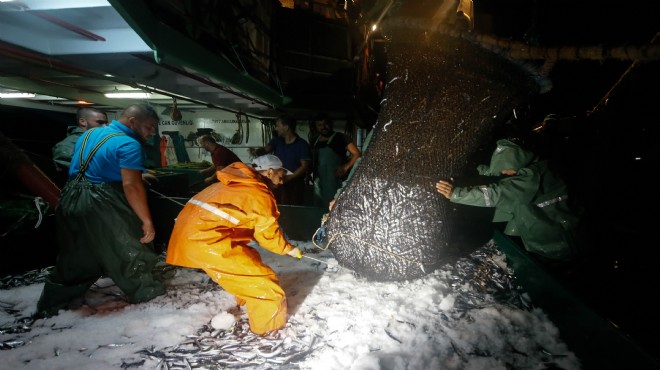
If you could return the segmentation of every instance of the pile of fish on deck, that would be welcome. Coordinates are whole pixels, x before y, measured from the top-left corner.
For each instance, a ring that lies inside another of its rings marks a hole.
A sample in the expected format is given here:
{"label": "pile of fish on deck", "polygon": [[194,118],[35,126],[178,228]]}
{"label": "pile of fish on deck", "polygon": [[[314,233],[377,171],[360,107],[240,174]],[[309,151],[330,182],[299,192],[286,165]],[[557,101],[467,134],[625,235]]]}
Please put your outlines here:
{"label": "pile of fish on deck", "polygon": [[[238,311],[230,313],[239,318],[229,330],[214,330],[210,322],[197,329],[177,345],[164,348],[147,347],[134,349],[139,358],[121,364],[123,368],[138,368],[145,364],[146,358],[158,362],[156,369],[227,368],[276,369],[297,369],[307,356],[320,349],[332,348],[332,344],[317,332],[311,331],[293,316],[283,329],[265,336],[260,336],[250,333],[245,314]],[[449,328],[457,326],[470,317],[470,311],[495,304],[509,306],[516,309],[531,310],[531,306],[524,293],[515,285],[512,271],[506,267],[505,257],[492,241],[467,256],[434,272],[446,278],[456,298],[453,308],[441,315],[442,325]],[[211,281],[202,281],[198,283],[175,287],[178,291],[169,294],[198,298],[179,303],[185,308],[193,305],[204,304],[204,297],[210,294],[219,293],[222,289]],[[33,320],[28,317],[17,317],[13,324],[0,327],[0,334],[15,334],[11,339],[0,342],[0,349],[7,350],[30,344],[21,341],[21,333],[28,333]],[[0,279],[0,288],[4,289],[43,282],[48,269],[30,271],[23,275],[11,276]],[[329,262],[324,274],[337,273],[341,268],[333,258],[329,250],[316,255],[317,259]],[[163,265],[162,277],[166,280],[174,274],[179,267]],[[3,305],[5,312],[15,314],[11,307]],[[547,353],[548,362],[552,362],[552,355]],[[461,350],[454,349],[460,357]],[[322,326],[323,318],[317,317]]]}

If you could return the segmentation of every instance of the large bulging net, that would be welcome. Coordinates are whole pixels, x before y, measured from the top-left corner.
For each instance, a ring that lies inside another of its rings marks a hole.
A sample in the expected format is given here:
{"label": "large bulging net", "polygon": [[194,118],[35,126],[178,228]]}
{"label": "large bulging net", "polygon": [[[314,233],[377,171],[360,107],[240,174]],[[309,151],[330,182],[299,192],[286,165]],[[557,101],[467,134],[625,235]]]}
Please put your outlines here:
{"label": "large bulging net", "polygon": [[528,74],[514,63],[463,38],[411,30],[399,30],[389,35],[387,77],[384,99],[372,136],[360,165],[333,207],[327,222],[329,245],[339,263],[366,278],[374,280],[406,280],[423,276],[444,264],[450,254],[461,253],[448,245],[453,226],[451,204],[434,189],[438,179],[447,179],[463,170],[469,158],[492,130],[495,124],[502,122],[517,104],[537,91],[536,86]]}

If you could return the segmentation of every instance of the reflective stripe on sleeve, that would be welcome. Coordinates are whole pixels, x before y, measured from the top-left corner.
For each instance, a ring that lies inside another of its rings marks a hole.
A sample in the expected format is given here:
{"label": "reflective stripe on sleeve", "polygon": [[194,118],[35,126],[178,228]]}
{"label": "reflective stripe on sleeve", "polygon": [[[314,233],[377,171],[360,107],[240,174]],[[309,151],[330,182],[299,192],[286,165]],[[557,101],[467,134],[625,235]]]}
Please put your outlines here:
{"label": "reflective stripe on sleeve", "polygon": [[189,202],[198,206],[230,222],[235,225],[239,224],[239,220],[218,208],[211,205],[210,204],[193,199],[190,199]]}
{"label": "reflective stripe on sleeve", "polygon": [[568,195],[563,195],[565,196],[560,196],[543,202],[536,204],[539,208],[543,208],[544,207],[561,201],[565,201],[568,197]]}
{"label": "reflective stripe on sleeve", "polygon": [[492,203],[491,200],[489,192],[489,188],[486,186],[479,186],[484,196],[485,206],[490,207]]}

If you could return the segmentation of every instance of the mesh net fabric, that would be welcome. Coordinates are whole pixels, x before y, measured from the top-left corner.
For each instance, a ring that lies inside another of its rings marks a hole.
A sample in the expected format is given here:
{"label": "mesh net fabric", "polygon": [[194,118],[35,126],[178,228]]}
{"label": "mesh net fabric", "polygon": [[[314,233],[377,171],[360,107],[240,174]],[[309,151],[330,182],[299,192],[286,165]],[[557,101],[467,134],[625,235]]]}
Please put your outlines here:
{"label": "mesh net fabric", "polygon": [[449,243],[453,225],[451,204],[435,191],[435,182],[461,172],[474,152],[484,141],[497,123],[501,122],[512,108],[537,91],[534,82],[522,69],[505,59],[464,39],[409,30],[400,30],[390,35],[391,42],[388,46],[387,83],[384,98],[372,138],[359,167],[334,206],[327,223],[327,237],[332,241],[329,245],[339,263],[366,278],[374,280],[405,280],[423,276],[445,263],[449,257],[469,251],[455,250]]}

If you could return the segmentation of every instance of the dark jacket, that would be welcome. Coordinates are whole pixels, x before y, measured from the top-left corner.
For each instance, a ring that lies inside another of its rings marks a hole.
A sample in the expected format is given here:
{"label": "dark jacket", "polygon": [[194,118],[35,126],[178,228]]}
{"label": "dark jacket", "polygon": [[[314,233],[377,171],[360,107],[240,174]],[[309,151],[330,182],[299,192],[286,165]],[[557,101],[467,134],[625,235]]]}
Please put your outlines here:
{"label": "dark jacket", "polygon": [[507,222],[504,233],[513,236],[520,236],[526,249],[547,258],[558,260],[572,258],[577,252],[577,243],[575,235],[579,219],[578,215],[569,207],[567,186],[562,179],[549,169],[547,161],[539,161],[534,154],[525,150],[509,140],[499,140],[492,156],[490,166],[480,165],[477,169],[479,174],[487,176],[502,176],[500,171],[510,169],[517,170],[517,175],[505,176],[492,184],[469,187],[455,187],[449,201],[462,204],[485,207],[496,207],[493,222]]}

